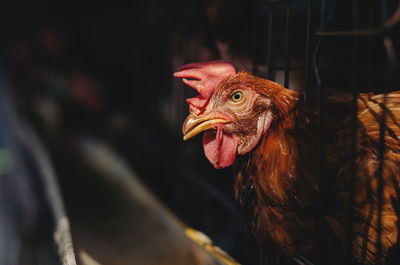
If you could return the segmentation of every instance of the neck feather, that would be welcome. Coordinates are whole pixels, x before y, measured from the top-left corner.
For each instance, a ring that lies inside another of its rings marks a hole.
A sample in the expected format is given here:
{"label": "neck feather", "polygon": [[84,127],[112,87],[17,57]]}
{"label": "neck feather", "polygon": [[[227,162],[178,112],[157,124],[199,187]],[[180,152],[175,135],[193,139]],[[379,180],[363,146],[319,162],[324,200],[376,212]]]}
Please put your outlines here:
{"label": "neck feather", "polygon": [[274,101],[280,107],[276,110],[275,119],[271,127],[261,139],[259,144],[248,154],[239,158],[236,166],[237,178],[235,182],[235,192],[239,202],[244,203],[243,192],[249,189],[248,185],[252,186],[255,193],[255,200],[266,200],[270,203],[278,205],[284,205],[303,208],[310,204],[315,190],[315,174],[313,165],[305,165],[303,161],[316,161],[312,158],[304,159],[312,153],[312,142],[308,133],[310,130],[310,117],[307,117],[304,104],[300,101],[298,92],[286,90],[284,94]]}

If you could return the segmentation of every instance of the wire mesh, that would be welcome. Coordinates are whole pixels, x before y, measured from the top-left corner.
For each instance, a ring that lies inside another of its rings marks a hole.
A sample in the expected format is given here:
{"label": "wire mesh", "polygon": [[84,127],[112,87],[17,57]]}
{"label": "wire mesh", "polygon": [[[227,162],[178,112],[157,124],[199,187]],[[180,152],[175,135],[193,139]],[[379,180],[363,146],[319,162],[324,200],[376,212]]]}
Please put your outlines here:
{"label": "wire mesh", "polygon": [[[360,86],[364,85],[363,90],[379,92],[383,89],[376,89],[377,79],[376,67],[381,62],[376,59],[377,40],[383,42],[387,39],[392,41],[392,37],[398,30],[392,25],[388,28],[388,20],[389,6],[394,6],[394,0],[388,6],[388,1],[382,1],[378,4],[379,10],[376,9],[377,3],[369,0],[367,4],[354,0],[349,6],[351,10],[351,18],[348,24],[340,30],[333,27],[327,28],[332,16],[333,1],[324,0],[320,1],[307,0],[305,10],[306,20],[305,25],[306,29],[304,57],[304,66],[291,64],[291,47],[290,42],[297,41],[293,36],[291,27],[293,3],[298,1],[263,1],[262,4],[267,6],[266,16],[268,21],[266,31],[268,41],[266,49],[266,67],[268,71],[267,78],[275,81],[277,71],[284,70],[283,86],[290,88],[290,79],[292,71],[304,71],[304,98],[306,103],[311,103],[314,94],[318,95],[319,120],[318,135],[319,146],[318,155],[319,159],[318,166],[319,193],[318,200],[318,227],[316,264],[326,264],[324,231],[325,205],[325,155],[324,143],[326,134],[324,101],[326,81],[324,71],[330,69],[343,67],[349,70],[352,97],[351,134],[350,159],[350,178],[348,184],[347,221],[346,264],[352,264],[352,247],[354,212],[354,203],[355,183],[357,179],[357,137],[358,121],[357,112],[358,106],[357,101],[360,91]],[[375,263],[380,265],[382,253],[382,240],[380,235],[382,231],[382,209],[383,183],[382,174],[384,166],[386,114],[383,110],[379,122],[380,141],[378,159],[379,165],[376,175],[378,179],[378,212],[377,229],[376,256]],[[334,43],[350,37],[351,57],[347,65],[330,64],[320,60],[320,49],[329,42]],[[279,5],[284,6],[286,10],[286,23],[284,31],[285,38],[284,47],[284,66],[276,66],[274,59],[274,50],[276,30],[274,8]],[[260,248],[259,264],[270,264],[266,258],[270,252],[266,249]],[[362,38],[366,38],[367,59],[363,60],[360,50],[364,44]],[[365,240],[362,255],[365,261],[367,239]],[[362,17],[368,22],[363,22],[364,27],[360,26]],[[360,72],[367,74],[360,81]],[[311,69],[313,63],[315,78],[313,78]],[[389,82],[387,78],[382,80],[381,84]],[[319,23],[316,23],[316,16],[319,16]],[[368,15],[366,20],[362,11]],[[377,22],[377,13],[381,19]],[[279,264],[279,258],[274,260]],[[391,60],[389,56],[385,61]],[[382,105],[386,105],[385,99]]]}

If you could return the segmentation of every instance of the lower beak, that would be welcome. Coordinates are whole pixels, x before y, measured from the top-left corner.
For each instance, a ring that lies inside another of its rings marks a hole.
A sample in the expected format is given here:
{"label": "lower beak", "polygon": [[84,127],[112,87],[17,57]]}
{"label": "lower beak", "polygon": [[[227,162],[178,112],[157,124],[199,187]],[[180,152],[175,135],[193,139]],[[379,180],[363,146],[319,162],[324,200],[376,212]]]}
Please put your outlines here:
{"label": "lower beak", "polygon": [[182,130],[184,135],[183,140],[185,141],[202,132],[211,129],[216,129],[218,124],[222,124],[230,122],[229,118],[221,114],[214,112],[205,114],[197,115],[192,113],[187,117],[183,125]]}

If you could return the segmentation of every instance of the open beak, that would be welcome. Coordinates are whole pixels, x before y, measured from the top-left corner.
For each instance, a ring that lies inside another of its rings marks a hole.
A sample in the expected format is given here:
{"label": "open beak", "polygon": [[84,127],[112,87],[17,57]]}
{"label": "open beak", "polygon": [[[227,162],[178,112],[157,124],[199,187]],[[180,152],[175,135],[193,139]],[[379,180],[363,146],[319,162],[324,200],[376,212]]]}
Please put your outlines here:
{"label": "open beak", "polygon": [[230,122],[229,118],[221,114],[214,112],[209,113],[205,113],[198,115],[191,113],[186,119],[183,125],[182,130],[184,135],[183,140],[185,141],[202,132],[211,129],[216,129],[218,124],[222,124]]}

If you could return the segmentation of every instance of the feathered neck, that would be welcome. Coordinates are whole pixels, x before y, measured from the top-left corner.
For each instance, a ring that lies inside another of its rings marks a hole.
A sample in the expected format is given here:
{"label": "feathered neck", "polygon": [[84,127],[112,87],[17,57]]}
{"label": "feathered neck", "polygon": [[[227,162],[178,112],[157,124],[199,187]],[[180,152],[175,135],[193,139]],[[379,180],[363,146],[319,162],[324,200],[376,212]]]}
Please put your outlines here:
{"label": "feathered neck", "polygon": [[[244,156],[239,157],[235,169],[237,176],[235,183],[235,190],[236,196],[241,204],[245,203],[246,198],[246,190],[254,189],[257,200],[265,200],[265,204],[276,205],[285,205],[289,207],[306,207],[315,193],[315,174],[313,165],[298,165],[299,157],[316,153],[309,150],[313,148],[310,133],[310,122],[309,115],[299,93],[295,91],[279,88],[280,95],[273,93],[272,96],[277,96],[271,99],[275,107],[274,121],[270,128],[262,138],[257,146],[251,152]],[[312,161],[316,161],[311,158],[305,160]],[[269,90],[269,98],[272,94]]]}

